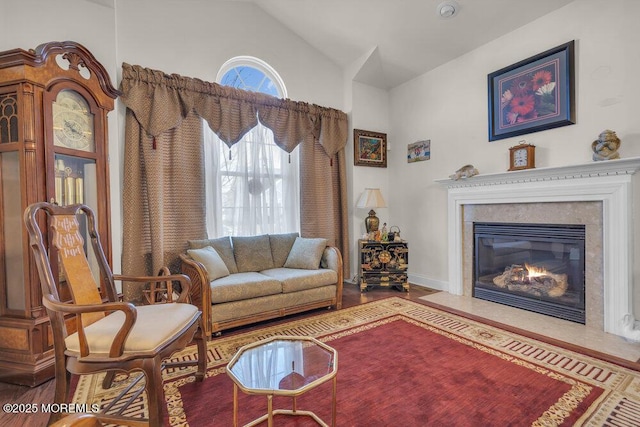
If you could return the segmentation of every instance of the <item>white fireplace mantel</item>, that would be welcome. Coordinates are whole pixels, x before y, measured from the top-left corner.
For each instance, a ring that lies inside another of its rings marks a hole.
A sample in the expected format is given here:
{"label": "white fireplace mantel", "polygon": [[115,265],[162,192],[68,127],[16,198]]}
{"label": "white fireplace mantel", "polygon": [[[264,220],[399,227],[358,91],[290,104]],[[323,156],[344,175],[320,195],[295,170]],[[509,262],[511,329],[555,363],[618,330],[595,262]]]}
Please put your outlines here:
{"label": "white fireplace mantel", "polygon": [[633,250],[633,224],[632,177],[640,168],[640,157],[558,167],[541,168],[501,173],[478,175],[460,180],[442,179],[435,181],[446,186],[448,190],[449,280],[449,293],[461,296],[463,292],[463,244],[462,240],[463,206],[478,204],[598,201],[602,202],[604,294],[604,331],[624,336],[621,320],[624,315],[633,312],[633,276],[632,272]]}

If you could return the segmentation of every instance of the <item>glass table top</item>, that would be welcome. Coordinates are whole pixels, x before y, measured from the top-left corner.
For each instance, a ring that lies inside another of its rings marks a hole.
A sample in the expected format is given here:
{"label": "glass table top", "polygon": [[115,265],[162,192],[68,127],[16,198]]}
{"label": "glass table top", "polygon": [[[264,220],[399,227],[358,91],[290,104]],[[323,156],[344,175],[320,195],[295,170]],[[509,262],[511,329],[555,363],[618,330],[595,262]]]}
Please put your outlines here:
{"label": "glass table top", "polygon": [[332,348],[311,337],[297,336],[274,337],[244,346],[238,352],[227,365],[227,372],[237,385],[245,391],[259,393],[287,394],[293,392],[302,392],[307,389],[334,377],[337,371],[337,352]]}

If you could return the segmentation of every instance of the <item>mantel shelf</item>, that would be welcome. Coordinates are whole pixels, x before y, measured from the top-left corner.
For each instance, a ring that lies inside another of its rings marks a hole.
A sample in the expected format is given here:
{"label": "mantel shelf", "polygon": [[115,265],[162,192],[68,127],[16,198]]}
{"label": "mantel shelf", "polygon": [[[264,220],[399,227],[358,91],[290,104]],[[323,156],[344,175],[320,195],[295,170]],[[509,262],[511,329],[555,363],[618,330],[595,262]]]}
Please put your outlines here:
{"label": "mantel shelf", "polygon": [[455,180],[448,178],[434,180],[437,182],[450,188],[482,186],[519,183],[527,182],[546,181],[580,178],[600,176],[623,175],[631,175],[636,173],[640,168],[640,157],[628,158],[595,162],[557,167],[552,167],[538,168],[516,171],[487,174],[480,174],[472,177]]}

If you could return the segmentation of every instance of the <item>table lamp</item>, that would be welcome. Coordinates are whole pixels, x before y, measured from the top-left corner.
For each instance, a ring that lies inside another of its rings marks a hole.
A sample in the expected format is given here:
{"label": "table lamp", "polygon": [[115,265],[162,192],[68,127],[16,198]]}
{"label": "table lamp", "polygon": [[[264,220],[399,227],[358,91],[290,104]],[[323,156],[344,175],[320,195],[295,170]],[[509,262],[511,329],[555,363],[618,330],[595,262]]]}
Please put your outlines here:
{"label": "table lamp", "polygon": [[376,215],[376,213],[372,208],[381,208],[386,207],[386,204],[379,188],[365,188],[356,205],[359,208],[371,208],[368,214],[369,215],[365,220],[365,225],[367,233],[371,233],[377,231],[379,228],[379,219]]}

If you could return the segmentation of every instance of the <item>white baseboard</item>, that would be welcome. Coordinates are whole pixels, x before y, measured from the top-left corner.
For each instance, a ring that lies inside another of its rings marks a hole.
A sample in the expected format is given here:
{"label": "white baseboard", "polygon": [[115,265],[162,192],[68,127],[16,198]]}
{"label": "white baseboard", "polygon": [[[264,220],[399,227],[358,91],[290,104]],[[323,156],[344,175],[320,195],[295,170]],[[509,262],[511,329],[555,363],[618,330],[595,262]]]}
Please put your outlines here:
{"label": "white baseboard", "polygon": [[425,287],[436,290],[443,291],[447,291],[449,286],[448,282],[434,279],[422,275],[416,274],[411,274],[411,272],[408,276],[409,282],[413,285]]}

